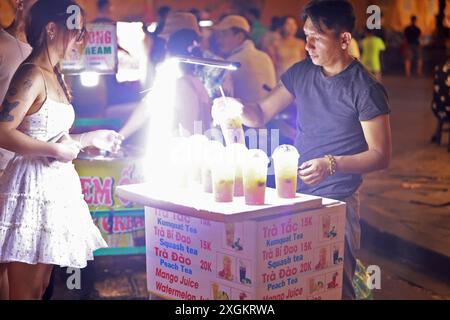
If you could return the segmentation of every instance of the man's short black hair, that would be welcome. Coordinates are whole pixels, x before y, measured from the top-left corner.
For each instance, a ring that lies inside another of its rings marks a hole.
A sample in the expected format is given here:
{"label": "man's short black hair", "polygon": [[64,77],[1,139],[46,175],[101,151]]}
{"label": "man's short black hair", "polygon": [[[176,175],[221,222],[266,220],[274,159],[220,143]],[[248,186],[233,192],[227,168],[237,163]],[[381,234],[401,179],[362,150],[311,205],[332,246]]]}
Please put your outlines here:
{"label": "man's short black hair", "polygon": [[313,0],[307,4],[302,15],[302,19],[305,21],[310,18],[314,26],[323,32],[323,26],[325,26],[329,29],[334,31],[337,35],[343,32],[348,32],[352,33],[355,27],[356,19],[353,7],[347,0]]}

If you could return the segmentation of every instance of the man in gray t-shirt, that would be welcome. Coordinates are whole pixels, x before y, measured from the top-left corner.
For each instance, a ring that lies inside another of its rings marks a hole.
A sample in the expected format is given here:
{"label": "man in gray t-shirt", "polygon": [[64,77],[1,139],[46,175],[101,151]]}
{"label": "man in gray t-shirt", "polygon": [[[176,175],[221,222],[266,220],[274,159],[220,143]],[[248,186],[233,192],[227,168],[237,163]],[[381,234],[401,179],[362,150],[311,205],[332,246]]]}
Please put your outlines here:
{"label": "man in gray t-shirt", "polygon": [[352,285],[352,281],[356,265],[355,253],[359,246],[360,234],[358,189],[362,182],[363,174],[387,168],[391,157],[391,136],[387,95],[384,89],[364,68],[359,62],[354,60],[348,52],[356,19],[352,6],[348,1],[325,0],[312,1],[306,6],[303,17],[305,21],[304,29],[307,39],[306,49],[310,58],[295,65],[282,76],[281,82],[268,97],[258,103],[245,105],[243,113],[244,125],[251,127],[262,127],[292,103],[296,102],[298,113],[296,146],[301,154],[301,164],[299,168],[299,192],[342,200],[347,203],[345,237],[343,299],[354,299],[355,295]]}

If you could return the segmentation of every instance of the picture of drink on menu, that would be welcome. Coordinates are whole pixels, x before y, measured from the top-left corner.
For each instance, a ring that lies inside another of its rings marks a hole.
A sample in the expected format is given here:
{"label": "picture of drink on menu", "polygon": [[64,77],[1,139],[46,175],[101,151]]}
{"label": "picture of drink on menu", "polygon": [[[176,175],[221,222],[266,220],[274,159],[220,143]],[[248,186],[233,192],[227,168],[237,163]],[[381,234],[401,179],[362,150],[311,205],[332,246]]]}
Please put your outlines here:
{"label": "picture of drink on menu", "polygon": [[323,241],[326,240],[331,240],[337,237],[338,221],[338,217],[334,217],[327,215],[325,215],[321,217],[321,231],[319,236],[319,240]]}
{"label": "picture of drink on menu", "polygon": [[243,251],[244,248],[242,239],[243,237],[243,226],[242,224],[230,223],[225,223],[224,226],[225,231],[224,234],[225,241],[224,242],[224,248],[236,251]]}
{"label": "picture of drink on menu", "polygon": [[228,255],[218,253],[217,258],[217,269],[218,267],[217,273],[218,277],[229,281],[234,281],[235,279],[234,271],[236,266],[236,258],[228,256]]}
{"label": "picture of drink on menu", "polygon": [[251,298],[251,294],[247,292],[240,290],[236,289],[232,289],[232,300],[250,300]]}
{"label": "picture of drink on menu", "polygon": [[341,244],[337,243],[339,244],[334,244],[332,247],[332,264],[334,265],[338,265],[342,263],[343,263],[344,248],[344,244],[342,242]]}
{"label": "picture of drink on menu", "polygon": [[216,282],[212,282],[214,283],[211,283],[212,297],[215,300],[230,300],[231,294],[231,288],[220,284]]}
{"label": "picture of drink on menu", "polygon": [[319,277],[314,277],[309,279],[309,293],[312,294],[310,295],[324,292],[325,288],[325,277],[323,276],[317,276]]}
{"label": "picture of drink on menu", "polygon": [[314,255],[314,269],[317,271],[325,269],[329,267],[330,256],[329,247],[322,247],[320,248],[315,250]]}
{"label": "picture of drink on menu", "polygon": [[336,271],[326,275],[327,290],[329,290],[339,288],[341,287],[341,282],[342,276],[339,271]]}
{"label": "picture of drink on menu", "polygon": [[239,259],[238,265],[239,269],[239,281],[241,284],[250,285],[252,284],[252,280],[250,265],[251,267],[251,261],[249,260],[243,259]]}

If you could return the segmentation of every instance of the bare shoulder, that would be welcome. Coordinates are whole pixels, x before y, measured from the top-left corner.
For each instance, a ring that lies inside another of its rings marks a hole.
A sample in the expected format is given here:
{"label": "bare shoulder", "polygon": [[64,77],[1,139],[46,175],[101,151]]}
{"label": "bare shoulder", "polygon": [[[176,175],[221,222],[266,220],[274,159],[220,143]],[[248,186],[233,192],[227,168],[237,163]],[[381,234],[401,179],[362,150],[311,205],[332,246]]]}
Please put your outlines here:
{"label": "bare shoulder", "polygon": [[6,97],[14,98],[18,99],[19,97],[21,100],[34,93],[35,97],[45,90],[44,80],[41,72],[38,66],[30,64],[25,64],[20,66],[19,66],[11,81]]}
{"label": "bare shoulder", "polygon": [[34,104],[43,100],[45,96],[45,88],[43,76],[37,66],[27,64],[20,66],[13,77],[5,97],[0,108],[0,122],[4,127],[5,123],[9,127],[16,127],[19,125],[23,118]]}

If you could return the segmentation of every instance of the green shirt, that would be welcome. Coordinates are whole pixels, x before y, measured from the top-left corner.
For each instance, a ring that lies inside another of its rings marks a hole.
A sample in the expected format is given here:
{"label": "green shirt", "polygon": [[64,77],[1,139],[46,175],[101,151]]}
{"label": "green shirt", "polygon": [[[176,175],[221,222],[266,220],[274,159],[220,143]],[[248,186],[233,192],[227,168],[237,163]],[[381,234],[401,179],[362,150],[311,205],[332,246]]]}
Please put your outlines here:
{"label": "green shirt", "polygon": [[382,39],[375,36],[370,36],[362,39],[362,57],[361,61],[368,71],[376,73],[382,72],[381,71],[380,52],[386,50],[385,45]]}

